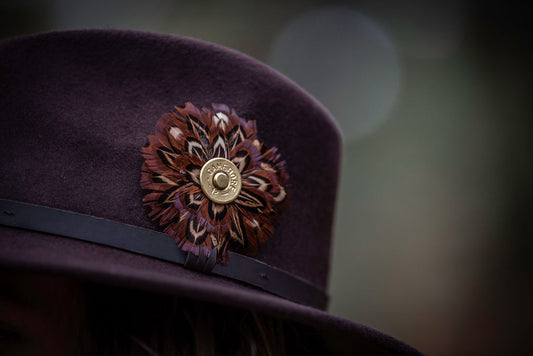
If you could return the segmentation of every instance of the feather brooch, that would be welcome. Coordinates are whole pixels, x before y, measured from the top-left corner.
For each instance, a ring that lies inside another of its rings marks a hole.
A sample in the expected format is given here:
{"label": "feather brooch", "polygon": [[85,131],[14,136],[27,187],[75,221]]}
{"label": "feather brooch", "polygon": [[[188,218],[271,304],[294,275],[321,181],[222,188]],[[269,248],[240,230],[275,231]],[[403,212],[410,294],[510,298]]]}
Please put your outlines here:
{"label": "feather brooch", "polygon": [[174,111],[163,116],[157,123],[155,135],[149,135],[149,144],[141,149],[145,160],[142,167],[141,186],[145,191],[143,202],[149,209],[149,218],[158,222],[165,233],[173,237],[179,248],[197,255],[201,254],[208,256],[217,248],[217,262],[227,262],[227,251],[231,250],[248,255],[255,255],[259,247],[267,242],[274,230],[274,222],[287,200],[287,189],[288,175],[276,147],[269,148],[258,139],[255,121],[247,121],[237,115],[233,109],[221,104],[213,104],[211,108],[198,108],[187,102],[184,108],[176,107]]}

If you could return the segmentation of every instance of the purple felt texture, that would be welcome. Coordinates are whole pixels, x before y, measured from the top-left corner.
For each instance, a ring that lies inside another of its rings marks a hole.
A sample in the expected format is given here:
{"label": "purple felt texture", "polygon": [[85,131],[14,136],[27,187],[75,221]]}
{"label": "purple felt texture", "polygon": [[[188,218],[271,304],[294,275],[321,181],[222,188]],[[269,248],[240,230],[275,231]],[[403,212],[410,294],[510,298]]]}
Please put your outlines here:
{"label": "purple felt texture", "polygon": [[276,146],[285,160],[290,178],[290,206],[281,217],[270,241],[259,253],[258,259],[302,277],[325,289],[327,285],[333,215],[340,155],[339,134],[332,120],[319,104],[291,82],[268,67],[244,55],[212,44],[178,37],[132,32],[108,31],[82,31],[78,32],[60,32],[3,42],[0,46],[0,98],[2,155],[0,159],[0,174],[3,178],[0,197],[80,212],[157,230],[158,226],[149,219],[142,204],[142,191],[139,184],[142,161],[141,149],[147,142],[147,136],[154,133],[156,122],[176,105],[182,106],[189,101],[198,106],[209,106],[213,103],[224,103],[235,109],[240,116],[257,122],[259,136],[268,146]]}
{"label": "purple felt texture", "polygon": [[[287,164],[290,200],[288,208],[284,211],[268,244],[260,249],[257,259],[306,279],[325,290],[327,286],[333,218],[340,160],[340,134],[332,118],[320,104],[295,84],[267,66],[238,52],[205,42],[181,37],[129,31],[101,30],[82,30],[50,33],[6,40],[0,43],[0,197],[88,214],[159,231],[158,225],[150,220],[142,203],[143,193],[139,185],[143,158],[140,152],[162,115],[189,101],[200,107],[222,102],[235,109],[240,116],[248,120],[256,120],[260,139],[268,146],[276,146]],[[315,326],[323,331],[334,351],[361,351],[365,354],[417,354],[416,350],[384,334],[315,309],[303,306],[235,282],[186,270],[180,266],[112,248],[35,232],[0,227],[0,265],[62,273],[92,280],[200,299],[205,301],[254,309]]]}

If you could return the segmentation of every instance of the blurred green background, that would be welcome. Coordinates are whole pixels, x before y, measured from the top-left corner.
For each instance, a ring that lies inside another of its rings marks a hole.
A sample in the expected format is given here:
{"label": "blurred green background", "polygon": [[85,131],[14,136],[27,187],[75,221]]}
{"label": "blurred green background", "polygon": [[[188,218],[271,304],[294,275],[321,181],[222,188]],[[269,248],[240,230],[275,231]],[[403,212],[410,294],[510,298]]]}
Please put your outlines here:
{"label": "blurred green background", "polygon": [[55,0],[1,1],[0,6],[0,38],[58,29],[85,28],[122,28],[171,33],[204,39],[242,51],[278,69],[318,98],[335,116],[344,134],[343,167],[337,207],[333,261],[330,284],[331,312],[388,333],[431,355],[470,355],[525,354],[533,351],[529,336],[533,314],[532,209],[532,80],[533,46],[532,23],[525,3],[492,1],[228,1]]}

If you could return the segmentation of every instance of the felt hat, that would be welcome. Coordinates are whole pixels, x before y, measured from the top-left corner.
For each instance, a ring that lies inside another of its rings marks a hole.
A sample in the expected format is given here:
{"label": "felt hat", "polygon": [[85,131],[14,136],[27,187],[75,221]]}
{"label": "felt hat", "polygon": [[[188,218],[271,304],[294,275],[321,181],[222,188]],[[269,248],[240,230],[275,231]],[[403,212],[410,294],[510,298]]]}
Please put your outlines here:
{"label": "felt hat", "polygon": [[332,227],[340,161],[340,134],[337,125],[324,107],[298,86],[269,67],[241,53],[214,44],[177,36],[117,30],[86,30],[48,33],[0,41],[0,140],[3,149],[0,158],[0,266],[36,269],[122,286],[127,286],[261,312],[312,326],[335,340],[332,344],[335,351],[362,352],[366,354],[419,354],[413,348],[377,331],[327,313],[327,285],[331,251]]}

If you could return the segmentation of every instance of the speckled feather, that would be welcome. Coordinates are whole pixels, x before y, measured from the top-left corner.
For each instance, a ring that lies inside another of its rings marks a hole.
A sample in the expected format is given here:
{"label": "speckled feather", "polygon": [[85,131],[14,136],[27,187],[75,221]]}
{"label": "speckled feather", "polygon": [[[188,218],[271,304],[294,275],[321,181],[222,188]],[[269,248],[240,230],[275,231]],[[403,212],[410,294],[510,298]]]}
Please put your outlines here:
{"label": "speckled feather", "polygon": [[[146,191],[143,202],[149,209],[149,217],[158,222],[164,232],[171,236],[183,251],[190,251],[196,255],[201,253],[207,256],[216,248],[218,261],[227,262],[227,251],[232,250],[248,255],[255,255],[261,245],[265,244],[274,232],[274,222],[288,199],[286,189],[288,178],[284,163],[275,147],[269,148],[258,139],[255,121],[247,121],[239,117],[234,110],[223,104],[213,104],[211,108],[199,108],[188,102],[184,108],[175,107],[174,111],[163,116],[157,123],[155,135],[149,135],[149,144],[141,149],[145,161],[142,168],[141,187]],[[212,202],[202,191],[199,178],[201,168],[209,159],[221,157],[231,160],[238,168],[242,178],[242,188],[238,197],[231,203],[219,204]]]}

